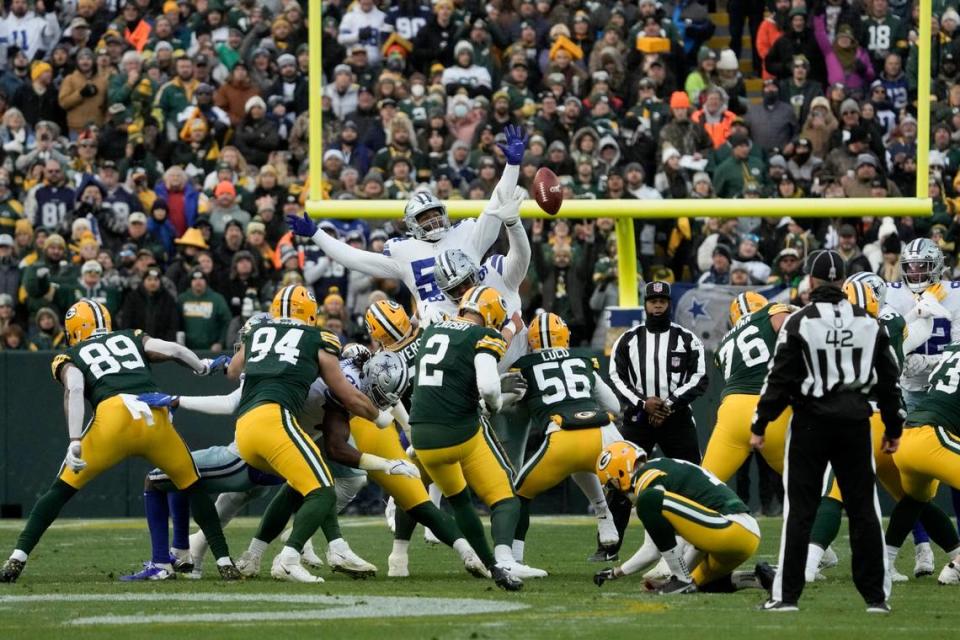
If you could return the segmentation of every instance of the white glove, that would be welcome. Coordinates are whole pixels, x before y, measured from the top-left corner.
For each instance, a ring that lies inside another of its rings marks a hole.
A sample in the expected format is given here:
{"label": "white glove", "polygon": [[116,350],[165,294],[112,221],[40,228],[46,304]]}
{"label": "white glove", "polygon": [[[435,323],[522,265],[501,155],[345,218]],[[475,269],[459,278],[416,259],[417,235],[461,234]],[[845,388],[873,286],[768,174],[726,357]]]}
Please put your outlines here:
{"label": "white glove", "polygon": [[403,476],[411,478],[420,479],[420,474],[419,469],[409,461],[397,459],[391,459],[386,461],[388,465],[387,474],[390,475]]}
{"label": "white glove", "polygon": [[918,318],[951,318],[950,313],[944,308],[940,302],[929,296],[922,295],[916,306]]}
{"label": "white glove", "polygon": [[511,226],[519,220],[519,208],[525,198],[526,194],[525,190],[518,186],[515,190],[511,197],[504,202],[496,192],[491,200],[488,212],[499,219],[508,226]]}
{"label": "white glove", "polygon": [[383,429],[391,425],[394,419],[392,414],[385,410],[381,410],[378,416],[374,422],[378,428]]}
{"label": "white glove", "polygon": [[927,376],[939,362],[942,356],[940,355],[909,354],[905,357],[902,375],[907,377]]}
{"label": "white glove", "polygon": [[84,469],[88,464],[81,457],[81,445],[79,441],[71,441],[68,447],[64,462],[64,464],[77,474]]}
{"label": "white glove", "polygon": [[416,459],[417,457],[416,451],[412,445],[411,445],[407,447],[406,452],[407,456],[412,460]]}

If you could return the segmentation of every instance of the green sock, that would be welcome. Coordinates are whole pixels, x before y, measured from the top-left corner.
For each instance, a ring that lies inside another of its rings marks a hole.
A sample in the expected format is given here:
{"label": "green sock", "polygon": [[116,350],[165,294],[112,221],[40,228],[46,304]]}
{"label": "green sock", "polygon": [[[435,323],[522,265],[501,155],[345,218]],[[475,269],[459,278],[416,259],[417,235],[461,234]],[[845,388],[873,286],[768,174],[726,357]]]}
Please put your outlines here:
{"label": "green sock", "polygon": [[938,506],[930,501],[920,513],[919,520],[931,539],[946,552],[953,552],[960,544],[960,537],[950,517]]}
{"label": "green sock", "polygon": [[201,482],[197,482],[185,491],[189,498],[191,512],[195,521],[201,529],[215,558],[219,559],[230,556],[229,550],[214,503],[210,497],[201,487]]}
{"label": "green sock", "polygon": [[[463,536],[455,521],[431,502],[427,501],[412,508],[409,512],[409,516],[432,531],[440,541],[449,546],[453,546],[454,542]],[[398,509],[398,514],[402,511]],[[397,529],[399,533],[399,523]]]}
{"label": "green sock", "polygon": [[842,515],[842,503],[832,498],[823,497],[819,506],[812,526],[810,542],[825,549],[836,539],[841,525]]}
{"label": "green sock", "polygon": [[453,496],[447,498],[453,510],[456,523],[483,563],[489,567],[495,565],[495,559],[485,535],[483,525],[471,502],[470,493],[468,488]]}
{"label": "green sock", "polygon": [[307,540],[309,540],[332,512],[335,521],[336,492],[332,486],[317,489],[310,492],[303,498],[303,502],[295,517],[291,534],[286,544],[300,552]]}
{"label": "green sock", "polygon": [[270,543],[282,533],[292,515],[302,505],[303,497],[286,483],[276,493],[264,512],[258,529],[255,538]]}
{"label": "green sock", "polygon": [[895,506],[891,513],[886,532],[886,545],[900,548],[907,536],[912,530],[926,504],[905,495]]}
{"label": "green sock", "polygon": [[36,503],[29,516],[28,522],[18,538],[16,548],[28,554],[33,550],[46,530],[56,519],[64,505],[76,494],[77,490],[58,478],[43,496]]}
{"label": "green sock", "polygon": [[521,514],[520,500],[515,496],[496,503],[491,508],[491,533],[495,546],[502,545],[511,547],[516,533]]}
{"label": "green sock", "polygon": [[518,498],[520,505],[520,513],[516,530],[514,535],[514,539],[524,541],[529,528],[530,520],[530,500],[519,495]]}
{"label": "green sock", "polygon": [[338,539],[342,537],[338,516],[335,506],[330,509],[320,524],[320,528],[328,542]]}
{"label": "green sock", "polygon": [[636,505],[638,515],[643,523],[644,528],[660,551],[666,551],[676,546],[675,530],[668,520],[662,515],[663,501],[663,492],[656,489],[645,489],[638,497]]}
{"label": "green sock", "polygon": [[408,541],[411,539],[417,523],[417,521],[409,514],[398,506],[395,513],[395,533],[394,540]]}

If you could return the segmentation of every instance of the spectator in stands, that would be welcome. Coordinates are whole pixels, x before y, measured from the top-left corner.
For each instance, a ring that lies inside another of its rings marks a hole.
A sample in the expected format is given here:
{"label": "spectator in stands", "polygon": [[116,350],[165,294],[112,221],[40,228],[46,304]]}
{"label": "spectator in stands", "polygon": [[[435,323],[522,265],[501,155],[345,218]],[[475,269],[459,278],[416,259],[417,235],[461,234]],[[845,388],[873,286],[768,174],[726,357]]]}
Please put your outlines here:
{"label": "spectator in stands", "polygon": [[688,155],[697,158],[706,155],[713,146],[713,141],[711,137],[700,124],[691,120],[690,115],[690,102],[686,93],[677,91],[670,96],[670,109],[674,119],[662,129],[660,136],[661,151],[668,145],[683,155]]}
{"label": "spectator in stands", "polygon": [[121,299],[121,293],[118,288],[104,281],[103,276],[104,269],[97,260],[87,260],[81,267],[79,280],[74,286],[73,296],[74,302],[83,298],[95,300],[105,305],[113,316],[119,311]]}
{"label": "spectator in stands", "polygon": [[838,26],[835,38],[832,42],[826,32],[824,15],[814,18],[814,33],[821,51],[827,72],[827,80],[830,84],[841,83],[849,89],[852,94],[862,96],[876,75],[868,53],[856,40],[852,26],[845,24]]}
{"label": "spectator in stands", "polygon": [[21,273],[18,262],[18,258],[15,254],[15,243],[13,237],[6,233],[0,233],[0,295],[6,294],[12,297],[17,295],[20,283]]}
{"label": "spectator in stands", "polygon": [[775,42],[788,29],[789,13],[791,6],[790,0],[776,0],[773,4],[773,11],[766,16],[757,31],[755,42],[755,51],[762,63],[762,77],[765,81],[777,77],[767,69],[766,59]]}
{"label": "spectator in stands", "polygon": [[206,277],[202,271],[196,270],[190,274],[190,287],[178,297],[179,312],[182,318],[186,347],[195,350],[208,350],[220,353],[226,343],[226,330],[233,316],[223,296],[209,287]]}
{"label": "spectator in stands", "polygon": [[712,259],[710,268],[702,274],[698,281],[698,284],[703,284],[726,285],[730,284],[730,280],[732,260],[732,253],[730,247],[725,244],[718,243],[713,250],[712,255]]}
{"label": "spectator in stands", "polygon": [[30,75],[30,82],[24,82],[16,91],[12,97],[11,104],[22,112],[30,126],[36,126],[39,121],[45,120],[50,121],[62,128],[66,126],[66,118],[65,113],[60,105],[57,92],[53,85],[53,69],[49,63],[42,61],[37,61],[31,66]]}
{"label": "spectator in stands", "polygon": [[180,315],[176,299],[166,290],[161,281],[162,273],[158,267],[152,266],[146,269],[141,282],[137,288],[127,292],[117,323],[119,328],[140,329],[149,335],[160,339],[174,341],[181,324]]}
{"label": "spectator in stands", "polygon": [[766,59],[765,68],[779,79],[788,79],[792,73],[792,63],[796,56],[803,56],[811,63],[810,78],[822,84],[826,85],[826,69],[823,61],[823,57],[812,30],[808,25],[807,9],[802,6],[795,6],[789,10],[788,19],[788,29],[774,43]]}
{"label": "spectator in stands", "polygon": [[758,105],[751,105],[747,113],[746,121],[751,133],[751,138],[756,145],[765,152],[769,152],[775,149],[783,149],[797,134],[799,129],[794,109],[789,105],[781,100],[778,84],[772,80],[763,82],[762,103]]}
{"label": "spectator in stands", "polygon": [[24,270],[22,281],[27,297],[27,309],[31,318],[42,307],[51,307],[62,316],[73,302],[73,287],[79,275],[77,268],[66,259],[66,243],[60,234],[51,234],[46,239],[43,245],[42,257]]}
{"label": "spectator in stands", "polygon": [[83,129],[91,124],[99,126],[103,123],[106,104],[109,69],[98,70],[95,66],[93,51],[84,47],[76,55],[76,70],[65,78],[59,88],[59,104],[66,112],[66,120],[68,128],[72,135],[77,135]]}
{"label": "spectator in stands", "polygon": [[29,350],[63,350],[67,348],[66,335],[60,322],[58,313],[52,308],[45,307],[38,310],[36,317],[36,328],[29,340]]}
{"label": "spectator in stands", "polygon": [[729,141],[732,151],[731,156],[718,165],[714,173],[714,185],[718,198],[731,198],[739,196],[748,185],[760,185],[763,181],[766,173],[764,161],[750,154],[752,144],[749,138],[742,134],[734,134]]}

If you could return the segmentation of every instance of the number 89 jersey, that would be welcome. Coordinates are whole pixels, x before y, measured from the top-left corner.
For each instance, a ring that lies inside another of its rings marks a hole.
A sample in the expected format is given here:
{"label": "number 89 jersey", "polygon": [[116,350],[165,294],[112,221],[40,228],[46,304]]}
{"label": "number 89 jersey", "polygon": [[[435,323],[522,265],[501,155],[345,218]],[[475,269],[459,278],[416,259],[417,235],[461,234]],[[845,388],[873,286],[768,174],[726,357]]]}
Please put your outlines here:
{"label": "number 89 jersey", "polygon": [[52,375],[59,382],[62,368],[67,364],[75,365],[84,375],[84,393],[95,411],[99,403],[109,398],[122,393],[135,394],[160,391],[152,377],[150,366],[143,347],[144,334],[139,330],[119,330],[93,336],[71,347],[55,357],[52,363]]}
{"label": "number 89 jersey", "polygon": [[262,404],[275,403],[299,416],[310,388],[319,373],[318,353],[322,350],[340,358],[340,345],[336,335],[312,326],[281,319],[275,319],[259,326],[248,334],[244,341],[244,383],[238,411],[238,416]]}
{"label": "number 89 jersey", "polygon": [[528,383],[524,399],[534,425],[542,427],[552,422],[567,430],[602,427],[611,422],[610,418],[599,406],[593,396],[594,372],[598,367],[596,360],[591,358],[572,356],[567,349],[556,348],[542,350],[522,356],[514,365],[514,369],[518,369]]}
{"label": "number 89 jersey", "polygon": [[733,394],[759,395],[763,386],[768,369],[768,365],[774,352],[778,334],[773,328],[770,319],[772,315],[791,311],[783,304],[771,303],[744,317],[723,337],[715,356],[715,360],[725,379],[725,384],[721,398]]}

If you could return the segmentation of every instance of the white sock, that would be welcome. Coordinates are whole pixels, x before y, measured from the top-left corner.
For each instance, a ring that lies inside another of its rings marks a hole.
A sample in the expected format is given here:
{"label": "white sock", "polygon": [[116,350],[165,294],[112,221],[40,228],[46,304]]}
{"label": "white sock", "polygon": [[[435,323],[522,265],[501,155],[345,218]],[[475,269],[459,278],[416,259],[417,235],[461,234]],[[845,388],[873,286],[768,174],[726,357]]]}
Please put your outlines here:
{"label": "white sock", "polygon": [[439,507],[443,496],[442,490],[440,488],[436,483],[431,483],[428,488],[428,493],[431,501],[434,505]]}
{"label": "white sock", "polygon": [[465,560],[475,554],[473,548],[465,538],[459,538],[453,542],[452,548],[458,553],[461,559]]}
{"label": "white sock", "polygon": [[229,493],[223,493],[218,496],[215,504],[222,528],[226,526],[250,501],[252,497],[248,492],[231,492]]}
{"label": "white sock", "polygon": [[338,553],[343,553],[351,551],[346,541],[342,538],[338,538],[328,542],[328,550]]}
{"label": "white sock", "polygon": [[599,479],[595,473],[582,471],[571,474],[573,480],[587,499],[596,508],[597,503],[602,503],[605,511],[606,509],[606,502]]}
{"label": "white sock", "polygon": [[269,543],[263,541],[256,538],[252,538],[248,547],[248,553],[256,557],[261,557],[267,548]]}
{"label": "white sock", "polygon": [[895,570],[895,562],[899,553],[900,548],[889,545],[886,545],[886,550],[888,562],[888,566],[891,571]]}
{"label": "white sock", "polygon": [[525,540],[520,540],[514,539],[512,545],[512,553],[513,557],[517,562],[521,563],[523,562],[525,547]]}
{"label": "white sock", "polygon": [[670,569],[673,576],[681,580],[689,582],[691,579],[687,568],[683,558],[683,551],[681,545],[677,545],[672,548],[662,552],[662,556]]}
{"label": "white sock", "polygon": [[805,570],[807,580],[809,581],[815,578],[817,574],[821,560],[825,552],[823,548],[818,545],[812,543],[808,545],[808,551]]}
{"label": "white sock", "polygon": [[494,554],[496,563],[501,565],[504,564],[513,564],[515,561],[511,547],[506,545],[496,545],[494,549]]}
{"label": "white sock", "polygon": [[28,554],[23,551],[19,549],[15,549],[12,553],[10,557],[11,559],[16,560],[22,562],[26,562],[28,558]]}
{"label": "white sock", "polygon": [[930,551],[931,546],[929,542],[923,542],[917,544],[915,548],[915,553],[919,554],[922,551]]}
{"label": "white sock", "polygon": [[284,546],[281,551],[280,556],[281,562],[288,564],[296,564],[300,562],[300,553],[292,547],[288,546]]}
{"label": "white sock", "polygon": [[230,557],[222,557],[217,559],[217,566],[230,566],[234,564]]}
{"label": "white sock", "polygon": [[408,540],[404,540],[394,539],[392,548],[391,555],[401,555],[405,556],[408,554],[408,550],[410,543]]}
{"label": "white sock", "polygon": [[186,557],[189,558],[190,554],[189,549],[179,549],[174,547],[170,547],[170,552],[179,559],[182,559]]}
{"label": "white sock", "polygon": [[699,549],[684,540],[682,544],[683,553],[682,554],[682,558],[685,566],[690,570],[696,567],[699,563],[702,555]]}

